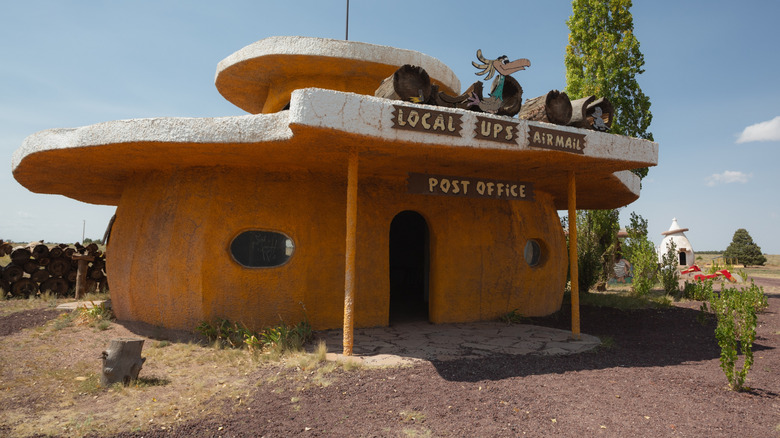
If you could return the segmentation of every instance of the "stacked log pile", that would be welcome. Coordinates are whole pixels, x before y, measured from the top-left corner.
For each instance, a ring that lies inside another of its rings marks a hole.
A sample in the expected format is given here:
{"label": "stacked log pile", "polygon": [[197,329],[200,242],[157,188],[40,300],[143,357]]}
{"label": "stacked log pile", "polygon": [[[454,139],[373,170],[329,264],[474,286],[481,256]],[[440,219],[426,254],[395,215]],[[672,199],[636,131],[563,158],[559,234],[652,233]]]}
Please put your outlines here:
{"label": "stacked log pile", "polygon": [[[504,76],[502,103],[495,111],[487,111],[499,115],[514,117],[516,114],[519,119],[543,122],[605,132],[609,132],[614,118],[614,108],[607,98],[590,96],[572,101],[564,91],[552,90],[545,95],[526,100],[521,106],[523,89],[518,82],[510,76]],[[466,109],[477,112],[486,112],[480,102],[489,100],[483,96],[483,82],[475,82],[460,96],[452,96],[440,91],[437,85],[432,84],[429,75],[421,66],[404,65],[382,82],[375,92],[375,96],[390,99],[444,107]]]}
{"label": "stacked log pile", "polygon": [[0,257],[10,255],[10,263],[0,269],[0,288],[6,297],[29,297],[48,292],[58,297],[74,296],[78,265],[78,261],[73,259],[74,255],[80,254],[94,257],[87,267],[86,280],[86,292],[105,292],[109,289],[105,272],[105,255],[94,242],[86,246],[77,243],[73,246],[62,244],[51,246],[36,241],[25,246],[13,246],[9,243],[0,240]]}

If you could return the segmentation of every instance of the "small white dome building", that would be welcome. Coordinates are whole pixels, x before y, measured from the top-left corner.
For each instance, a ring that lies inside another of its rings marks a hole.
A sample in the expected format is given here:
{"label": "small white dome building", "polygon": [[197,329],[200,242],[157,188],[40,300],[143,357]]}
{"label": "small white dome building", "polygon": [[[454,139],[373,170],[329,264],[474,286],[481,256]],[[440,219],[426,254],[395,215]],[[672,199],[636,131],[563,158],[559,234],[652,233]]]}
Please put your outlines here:
{"label": "small white dome building", "polygon": [[672,223],[668,231],[660,233],[665,236],[660,245],[658,252],[659,263],[661,263],[663,257],[667,252],[673,241],[678,255],[678,263],[680,267],[688,267],[695,264],[695,255],[690,242],[684,233],[690,229],[682,228],[678,225],[677,219],[674,217]]}

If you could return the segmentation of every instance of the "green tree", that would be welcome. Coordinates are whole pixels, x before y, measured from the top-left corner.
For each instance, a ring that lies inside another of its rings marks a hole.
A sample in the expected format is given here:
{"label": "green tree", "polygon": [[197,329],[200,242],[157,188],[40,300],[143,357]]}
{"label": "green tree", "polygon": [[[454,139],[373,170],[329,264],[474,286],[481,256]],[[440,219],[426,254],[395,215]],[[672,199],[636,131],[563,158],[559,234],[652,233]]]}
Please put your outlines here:
{"label": "green tree", "polygon": [[643,295],[649,292],[657,281],[658,272],[657,257],[653,244],[648,238],[648,222],[642,216],[632,212],[630,216],[630,224],[626,228],[628,236],[623,245],[623,252],[625,256],[633,266],[633,276],[632,287],[635,293],[639,295]]}
{"label": "green tree", "polygon": [[734,234],[732,241],[725,251],[723,255],[726,259],[736,258],[739,262],[746,266],[753,265],[764,265],[768,259],[762,254],[761,249],[753,240],[746,229],[740,227]]}
{"label": "green tree", "polygon": [[[572,100],[591,95],[607,98],[613,105],[615,113],[611,129],[612,133],[653,140],[653,136],[648,130],[652,117],[649,98],[642,91],[636,79],[638,75],[644,72],[644,58],[639,48],[639,43],[633,32],[633,18],[630,12],[632,0],[572,0],[573,15],[566,21],[570,32],[565,58],[567,87],[566,92]],[[641,178],[647,175],[648,168],[632,170]]]}
{"label": "green tree", "polygon": [[585,293],[600,281],[606,281],[613,267],[617,245],[617,234],[619,230],[619,217],[618,210],[578,210],[577,215],[578,278],[579,290]]}

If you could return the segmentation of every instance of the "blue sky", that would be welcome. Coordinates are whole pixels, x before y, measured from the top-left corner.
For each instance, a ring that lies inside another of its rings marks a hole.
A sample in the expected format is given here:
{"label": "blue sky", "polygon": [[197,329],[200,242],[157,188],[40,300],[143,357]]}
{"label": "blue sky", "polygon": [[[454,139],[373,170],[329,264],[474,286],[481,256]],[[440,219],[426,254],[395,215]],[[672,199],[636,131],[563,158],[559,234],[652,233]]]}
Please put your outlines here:
{"label": "blue sky", "polygon": [[[26,136],[45,129],[82,126],[117,119],[171,116],[210,117],[244,114],[220,96],[213,84],[217,62],[250,43],[274,35],[296,35],[344,39],[346,1],[116,1],[0,1],[0,154],[8,163],[0,175],[1,194],[0,237],[5,240],[71,242],[81,240],[84,223],[87,237],[100,238],[115,207],[87,205],[58,195],[33,194],[13,180],[10,165],[12,155]],[[622,226],[633,210],[649,220],[651,238],[658,244],[675,216],[697,251],[725,249],[737,228],[746,228],[765,253],[780,254],[780,194],[780,93],[778,85],[780,29],[780,1],[748,0],[737,2],[639,0],[633,5],[634,27],[646,60],[646,72],[637,79],[652,103],[653,122],[650,128],[660,146],[658,167],[651,168],[638,201],[621,209]],[[478,79],[471,63],[478,48],[488,57],[530,58],[532,67],[513,76],[523,85],[525,99],[565,87],[564,55],[568,32],[565,22],[572,10],[569,1],[350,1],[349,39],[419,51],[439,59],[455,71],[464,88]]]}

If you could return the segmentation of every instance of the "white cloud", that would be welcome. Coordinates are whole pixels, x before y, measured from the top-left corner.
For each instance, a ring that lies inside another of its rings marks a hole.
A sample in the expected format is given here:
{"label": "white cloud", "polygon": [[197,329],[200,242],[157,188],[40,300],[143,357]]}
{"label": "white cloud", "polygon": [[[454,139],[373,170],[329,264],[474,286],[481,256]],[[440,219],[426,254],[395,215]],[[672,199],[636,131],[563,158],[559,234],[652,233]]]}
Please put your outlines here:
{"label": "white cloud", "polygon": [[727,170],[722,173],[710,175],[706,180],[707,182],[707,186],[714,186],[719,184],[742,183],[747,183],[748,179],[752,177],[752,172],[751,174],[747,174],[737,171],[729,171]]}
{"label": "white cloud", "polygon": [[744,143],[758,141],[780,141],[780,115],[771,120],[757,123],[746,127],[737,139],[736,143]]}
{"label": "white cloud", "polygon": [[37,216],[34,214],[26,211],[18,210],[16,213],[18,217],[24,219],[29,219],[34,218]]}

